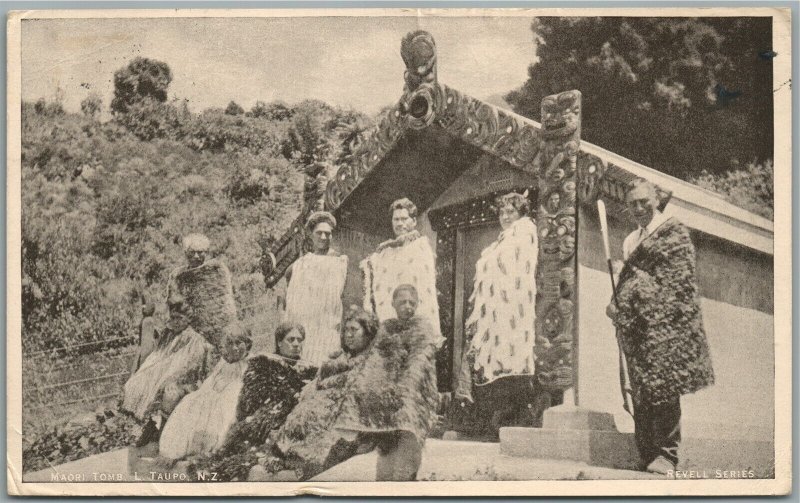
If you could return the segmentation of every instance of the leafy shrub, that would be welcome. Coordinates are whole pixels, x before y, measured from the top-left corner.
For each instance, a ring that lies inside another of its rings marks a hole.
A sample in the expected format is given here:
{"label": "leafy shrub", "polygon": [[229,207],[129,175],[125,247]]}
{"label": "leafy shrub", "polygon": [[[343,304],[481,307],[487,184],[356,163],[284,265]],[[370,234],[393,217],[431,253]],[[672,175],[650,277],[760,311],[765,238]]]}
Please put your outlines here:
{"label": "leafy shrub", "polygon": [[69,423],[60,425],[45,433],[36,437],[23,448],[23,472],[34,471],[119,448],[130,446],[141,433],[141,425],[132,417],[113,408],[99,411],[92,422],[87,421],[82,424]]}
{"label": "leafy shrub", "polygon": [[774,169],[771,162],[768,161],[762,164],[749,163],[744,169],[738,169],[716,175],[704,172],[692,181],[696,184],[707,189],[718,193],[734,204],[769,219],[773,219],[774,207]]}
{"label": "leafy shrub", "polygon": [[81,110],[87,117],[93,118],[97,116],[102,110],[102,100],[98,94],[93,92],[89,94],[89,96],[80,102]]}
{"label": "leafy shrub", "polygon": [[186,115],[189,111],[180,108],[173,103],[164,103],[147,97],[126,105],[125,112],[119,112],[114,115],[115,120],[140,139],[146,141],[158,138],[182,138],[185,134],[185,129],[191,118]]}
{"label": "leafy shrub", "polygon": [[294,109],[279,101],[272,102],[268,104],[262,101],[256,101],[253,107],[246,114],[248,117],[261,118],[272,121],[284,121],[292,118],[294,113]]}
{"label": "leafy shrub", "polygon": [[232,171],[225,186],[225,193],[231,200],[239,202],[254,202],[269,194],[270,189],[266,174],[257,168],[249,168],[238,164]]}

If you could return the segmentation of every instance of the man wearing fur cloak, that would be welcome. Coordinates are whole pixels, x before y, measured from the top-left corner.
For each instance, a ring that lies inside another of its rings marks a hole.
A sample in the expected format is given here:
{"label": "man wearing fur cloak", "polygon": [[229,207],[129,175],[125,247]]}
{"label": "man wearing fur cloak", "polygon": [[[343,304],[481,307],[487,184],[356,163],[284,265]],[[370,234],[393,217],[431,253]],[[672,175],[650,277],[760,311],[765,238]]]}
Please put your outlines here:
{"label": "man wearing fur cloak", "polygon": [[406,197],[393,202],[391,206],[392,227],[396,237],[380,244],[375,252],[360,263],[364,279],[364,310],[375,313],[381,322],[395,317],[395,312],[392,306],[392,296],[395,289],[402,284],[413,285],[418,293],[417,316],[428,320],[437,336],[440,335],[439,311],[436,290],[435,257],[428,240],[416,230],[417,220],[417,206]]}
{"label": "man wearing fur cloak", "polygon": [[426,438],[435,421],[438,402],[435,363],[437,336],[427,319],[415,316],[418,296],[414,285],[398,285],[392,295],[396,317],[383,322],[363,364],[345,397],[340,414],[335,426],[339,431],[359,433],[362,438],[374,441],[378,451],[376,481],[414,481],[421,463],[422,449]]}
{"label": "man wearing fur cloak", "polygon": [[667,217],[659,209],[655,185],[641,178],[630,183],[626,197],[626,205],[640,227],[630,234],[623,243],[624,263],[617,286],[618,309],[612,302],[607,309],[607,315],[615,322],[626,358],[633,392],[635,435],[642,465],[649,472],[666,474],[678,464],[678,447],[680,440],[680,395],[695,392],[715,382],[708,345],[703,327],[695,274],[695,251],[687,228],[676,219]]}

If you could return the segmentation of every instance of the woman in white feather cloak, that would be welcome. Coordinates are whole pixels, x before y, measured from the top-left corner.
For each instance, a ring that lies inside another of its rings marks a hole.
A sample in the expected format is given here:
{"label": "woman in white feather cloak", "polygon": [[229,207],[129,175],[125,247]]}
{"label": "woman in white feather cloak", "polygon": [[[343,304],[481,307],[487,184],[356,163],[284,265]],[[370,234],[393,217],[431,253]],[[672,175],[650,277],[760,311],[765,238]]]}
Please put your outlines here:
{"label": "woman in white feather cloak", "polygon": [[467,347],[456,392],[456,397],[473,403],[473,391],[485,387],[480,394],[485,396],[492,383],[500,384],[505,377],[533,377],[535,372],[534,333],[536,291],[535,274],[538,252],[537,227],[528,215],[529,203],[526,195],[511,192],[498,198],[496,204],[502,231],[496,241],[483,250],[477,263],[473,290],[470,300],[472,311],[465,324],[465,332],[473,336]]}

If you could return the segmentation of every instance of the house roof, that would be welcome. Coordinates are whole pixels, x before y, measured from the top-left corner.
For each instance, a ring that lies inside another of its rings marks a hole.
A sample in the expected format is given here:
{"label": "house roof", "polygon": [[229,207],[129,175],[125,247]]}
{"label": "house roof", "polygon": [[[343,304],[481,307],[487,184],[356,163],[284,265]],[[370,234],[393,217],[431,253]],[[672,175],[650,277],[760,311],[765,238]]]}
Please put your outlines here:
{"label": "house roof", "polygon": [[[382,116],[378,123],[362,142],[352,148],[351,161],[340,167],[316,199],[348,225],[374,230],[386,225],[385,211],[391,201],[399,197],[411,197],[421,211],[425,211],[441,193],[484,153],[497,157],[503,165],[524,171],[534,176],[539,172],[543,136],[541,124],[511,111],[466,95],[436,80],[435,49],[432,54],[423,50],[421,56],[402,52],[407,65],[405,93],[396,104]],[[591,205],[598,196],[606,201],[610,216],[620,218],[625,187],[632,178],[639,177],[652,181],[664,192],[671,195],[671,212],[692,229],[768,254],[773,254],[773,222],[725,201],[717,194],[645,166],[582,140],[577,153],[578,201]],[[273,248],[272,267],[266,279],[268,286],[278,281],[287,267],[302,254],[304,218],[311,209],[307,207]],[[548,126],[548,135],[554,130]]]}

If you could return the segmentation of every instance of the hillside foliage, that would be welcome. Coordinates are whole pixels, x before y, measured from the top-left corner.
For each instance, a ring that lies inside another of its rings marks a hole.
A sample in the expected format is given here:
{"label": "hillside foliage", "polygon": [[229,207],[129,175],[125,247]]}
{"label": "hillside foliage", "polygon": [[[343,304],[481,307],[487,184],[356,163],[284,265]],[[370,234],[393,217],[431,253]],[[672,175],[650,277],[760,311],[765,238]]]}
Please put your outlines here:
{"label": "hillside foliage", "polygon": [[[314,100],[290,107],[282,103],[257,103],[250,112],[240,112],[238,105],[192,113],[186,101],[166,100],[166,87],[172,78],[167,64],[139,58],[113,76],[121,89],[112,102],[112,119],[103,123],[98,119],[102,104],[96,96],[87,101],[81,114],[65,113],[60,104],[43,101],[22,104],[22,187],[23,351],[27,353],[85,343],[134,335],[142,299],[156,303],[163,318],[166,281],[170,270],[182,263],[181,237],[192,232],[203,232],[212,239],[212,254],[223,258],[232,271],[238,302],[248,304],[265,288],[259,265],[265,247],[279,237],[301,209],[305,164],[310,159],[331,166],[342,152],[341,123],[369,120],[352,111],[335,108]],[[91,352],[108,346],[87,344],[77,352]],[[151,73],[147,80],[137,73],[144,71]]]}

